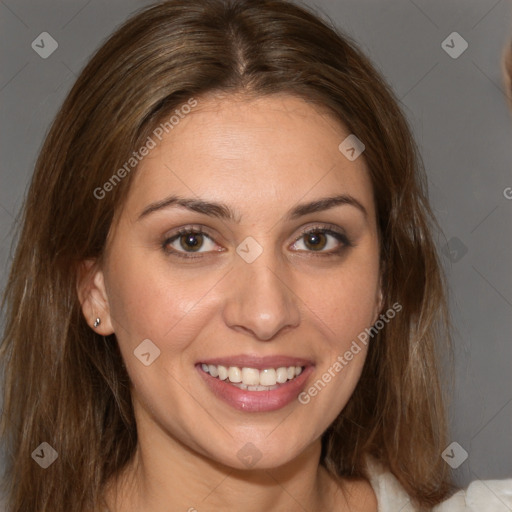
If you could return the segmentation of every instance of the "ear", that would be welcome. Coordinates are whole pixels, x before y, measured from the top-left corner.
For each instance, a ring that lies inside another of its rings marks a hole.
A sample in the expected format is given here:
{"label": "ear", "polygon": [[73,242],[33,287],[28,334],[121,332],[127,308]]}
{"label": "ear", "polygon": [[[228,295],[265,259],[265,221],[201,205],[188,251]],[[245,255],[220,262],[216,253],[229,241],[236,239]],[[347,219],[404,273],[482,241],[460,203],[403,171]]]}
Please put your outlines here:
{"label": "ear", "polygon": [[[104,336],[114,333],[110,312],[110,308],[108,298],[105,287],[103,272],[95,260],[86,260],[80,264],[77,275],[77,291],[83,314],[90,327],[97,333]],[[97,318],[101,322],[95,327],[94,325]]]}
{"label": "ear", "polygon": [[383,301],[384,303],[382,288],[382,273],[379,279],[379,284],[376,295],[375,301],[375,305],[374,316],[372,326],[378,319],[380,314],[381,314],[383,307]]}

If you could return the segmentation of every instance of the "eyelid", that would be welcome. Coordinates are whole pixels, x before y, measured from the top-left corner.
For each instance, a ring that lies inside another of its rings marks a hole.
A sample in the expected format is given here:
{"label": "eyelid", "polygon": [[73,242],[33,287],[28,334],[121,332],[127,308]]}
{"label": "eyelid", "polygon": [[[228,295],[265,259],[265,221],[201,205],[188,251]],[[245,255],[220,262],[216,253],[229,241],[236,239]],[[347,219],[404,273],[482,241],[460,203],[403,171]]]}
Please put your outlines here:
{"label": "eyelid", "polygon": [[312,232],[321,231],[329,233],[333,233],[337,234],[346,238],[348,243],[348,237],[344,230],[338,226],[333,224],[326,223],[322,223],[316,224],[313,223],[301,229],[299,236],[293,241],[295,242],[303,236]]}
{"label": "eyelid", "polygon": [[206,235],[213,240],[215,235],[212,234],[210,229],[198,224],[189,224],[191,225],[186,225],[166,233],[163,237],[163,241],[167,241],[171,239],[176,238],[181,235],[190,233]]}

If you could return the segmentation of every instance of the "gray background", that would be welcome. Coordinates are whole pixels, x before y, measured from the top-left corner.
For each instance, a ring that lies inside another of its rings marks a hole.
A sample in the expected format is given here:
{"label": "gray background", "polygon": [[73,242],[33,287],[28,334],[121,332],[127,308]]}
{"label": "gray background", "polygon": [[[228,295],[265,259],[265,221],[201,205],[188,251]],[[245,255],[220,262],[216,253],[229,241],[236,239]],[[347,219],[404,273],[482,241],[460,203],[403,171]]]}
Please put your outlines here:
{"label": "gray background", "polygon": [[[511,346],[512,268],[512,200],[506,198],[504,192],[512,183],[511,169],[512,115],[508,112],[502,84],[500,61],[502,49],[511,31],[512,8],[506,0],[384,0],[307,1],[317,7],[339,27],[356,40],[393,87],[412,126],[423,156],[428,174],[432,205],[447,238],[438,242],[449,281],[453,322],[455,327],[456,383],[450,410],[451,438],[468,452],[469,458],[455,470],[456,482],[463,487],[471,480],[512,477],[512,351]],[[38,151],[51,121],[78,73],[94,50],[130,13],[151,2],[131,0],[48,0],[41,2],[22,0],[2,0],[0,4],[0,40],[1,56],[0,99],[1,126],[0,193],[0,290],[4,287],[11,256],[12,229],[29,181]],[[49,32],[58,43],[58,48],[48,59],[42,59],[30,46],[41,32]],[[447,54],[441,44],[455,30],[468,42],[468,49],[454,60]],[[448,239],[450,252],[444,247]]]}

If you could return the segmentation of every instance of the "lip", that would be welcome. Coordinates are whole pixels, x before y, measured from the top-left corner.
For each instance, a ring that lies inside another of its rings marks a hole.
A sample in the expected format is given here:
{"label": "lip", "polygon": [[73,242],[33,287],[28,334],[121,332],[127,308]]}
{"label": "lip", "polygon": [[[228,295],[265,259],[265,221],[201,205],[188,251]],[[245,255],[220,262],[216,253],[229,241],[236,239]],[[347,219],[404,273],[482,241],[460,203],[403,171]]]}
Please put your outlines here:
{"label": "lip", "polygon": [[[267,412],[279,410],[294,401],[303,390],[309,377],[314,370],[314,365],[301,359],[285,357],[253,358],[244,356],[240,357],[204,360],[196,365],[196,369],[212,393],[217,397],[235,409],[245,412]],[[269,368],[277,368],[281,366],[303,366],[304,368],[301,374],[293,379],[282,384],[278,388],[267,391],[253,391],[243,390],[210,375],[202,370],[201,364],[224,365],[262,369]]]}

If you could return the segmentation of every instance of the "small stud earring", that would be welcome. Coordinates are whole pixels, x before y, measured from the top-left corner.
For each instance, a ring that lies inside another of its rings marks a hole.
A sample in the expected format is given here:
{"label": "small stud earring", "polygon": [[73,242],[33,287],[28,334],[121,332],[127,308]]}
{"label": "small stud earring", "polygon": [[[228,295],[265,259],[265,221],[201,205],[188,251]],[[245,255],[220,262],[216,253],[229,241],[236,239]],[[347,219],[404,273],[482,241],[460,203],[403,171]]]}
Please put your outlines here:
{"label": "small stud earring", "polygon": [[93,328],[97,328],[100,325],[101,321],[102,320],[98,317],[97,317],[94,322],[93,326],[95,327]]}

